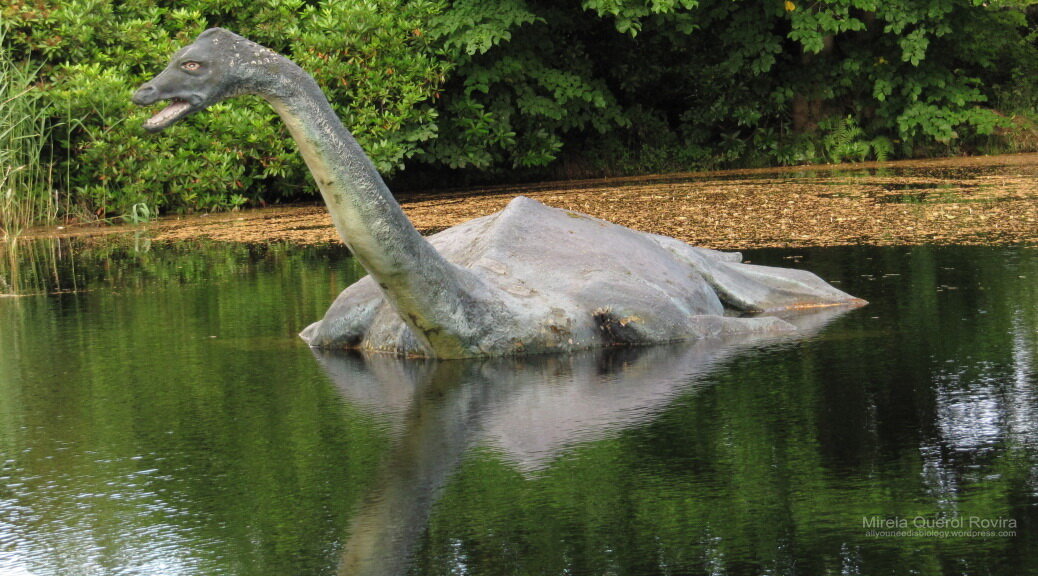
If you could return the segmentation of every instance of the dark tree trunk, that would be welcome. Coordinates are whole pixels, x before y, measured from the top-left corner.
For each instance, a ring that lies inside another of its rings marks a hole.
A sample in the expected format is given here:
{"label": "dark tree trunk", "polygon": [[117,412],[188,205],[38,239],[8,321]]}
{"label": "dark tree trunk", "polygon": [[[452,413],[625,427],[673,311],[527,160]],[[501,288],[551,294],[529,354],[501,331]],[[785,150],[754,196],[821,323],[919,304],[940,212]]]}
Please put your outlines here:
{"label": "dark tree trunk", "polygon": [[[819,86],[812,86],[804,86],[794,97],[792,103],[792,113],[793,131],[797,134],[813,133],[817,130],[818,124],[825,116],[825,101],[819,94]],[[834,35],[828,35],[823,38],[823,48],[817,55],[805,52],[801,54],[801,64],[805,69],[809,69],[819,61],[829,58],[834,48],[835,40]]]}

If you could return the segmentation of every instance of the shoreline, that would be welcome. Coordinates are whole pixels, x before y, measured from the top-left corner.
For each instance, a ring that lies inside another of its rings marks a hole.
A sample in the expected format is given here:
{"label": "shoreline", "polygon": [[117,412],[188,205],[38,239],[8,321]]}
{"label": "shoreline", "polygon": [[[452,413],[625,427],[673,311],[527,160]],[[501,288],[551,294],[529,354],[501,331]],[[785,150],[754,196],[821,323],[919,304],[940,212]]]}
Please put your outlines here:
{"label": "shoreline", "polygon": [[[671,236],[697,246],[729,250],[770,247],[799,247],[859,244],[886,245],[949,244],[1038,245],[1038,153],[1008,155],[754,169],[549,182],[401,194],[397,197],[409,217],[422,234],[434,233],[467,220],[500,211],[513,197],[524,195],[551,206],[579,212],[642,231]],[[339,244],[323,204],[281,206],[213,214],[162,217],[148,224],[104,226],[77,225],[29,230],[19,239],[146,234],[151,240],[175,242],[201,238],[250,244],[280,242],[304,245]]]}

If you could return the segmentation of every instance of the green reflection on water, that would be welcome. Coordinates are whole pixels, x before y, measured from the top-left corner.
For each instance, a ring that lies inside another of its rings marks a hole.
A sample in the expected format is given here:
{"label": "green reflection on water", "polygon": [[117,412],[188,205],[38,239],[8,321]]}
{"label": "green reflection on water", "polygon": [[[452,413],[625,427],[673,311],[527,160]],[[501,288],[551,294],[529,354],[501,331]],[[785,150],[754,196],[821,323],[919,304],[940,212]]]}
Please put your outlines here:
{"label": "green reflection on water", "polygon": [[[75,289],[79,292],[0,301],[0,443],[5,461],[0,519],[8,564],[20,565],[20,557],[39,574],[220,574],[331,573],[337,563],[335,549],[352,504],[363,491],[386,440],[377,422],[342,402],[293,333],[318,315],[335,288],[354,274],[341,258],[317,251],[233,246],[183,245],[139,251],[119,243],[56,258],[60,281],[43,277],[44,292]],[[54,245],[35,253],[57,254]],[[35,263],[25,262],[22,271],[36,269]]]}
{"label": "green reflection on water", "polygon": [[[872,302],[803,341],[684,352],[644,351],[628,356],[439,365],[386,358],[315,357],[295,338],[360,271],[337,250],[195,244],[161,246],[117,241],[88,246],[33,245],[33,258],[22,255],[18,287],[34,296],[0,299],[0,450],[4,459],[0,492],[0,574],[23,568],[35,574],[333,574],[351,550],[365,550],[364,537],[384,535],[395,553],[412,556],[414,574],[1021,574],[1038,572],[1038,378],[1035,367],[1038,354],[1038,250],[1023,248],[851,248],[752,252],[753,262],[807,268]],[[1013,518],[1015,537],[870,537],[862,518]],[[380,506],[388,506],[390,520],[416,529],[380,525]]]}
{"label": "green reflection on water", "polygon": [[[741,355],[710,374],[708,384],[678,398],[649,423],[579,447],[532,477],[521,475],[506,454],[484,453],[469,457],[440,500],[414,574],[1021,574],[1038,572],[1035,525],[1038,520],[1038,289],[1038,252],[1033,249],[923,248],[800,250],[799,265],[817,271],[873,304],[838,321],[823,337],[800,345]],[[971,517],[1017,524],[1014,537],[932,536],[870,536],[864,519],[906,520],[912,529],[917,519],[962,518],[969,530]],[[788,265],[788,251],[765,251],[748,254],[756,263]]]}

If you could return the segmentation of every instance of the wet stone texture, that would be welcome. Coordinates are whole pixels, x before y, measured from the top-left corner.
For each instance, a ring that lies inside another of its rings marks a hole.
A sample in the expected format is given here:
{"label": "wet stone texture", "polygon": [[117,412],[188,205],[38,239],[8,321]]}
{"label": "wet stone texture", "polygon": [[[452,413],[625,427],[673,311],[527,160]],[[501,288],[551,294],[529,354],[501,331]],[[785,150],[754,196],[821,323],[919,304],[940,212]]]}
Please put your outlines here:
{"label": "wet stone texture", "polygon": [[[576,181],[405,194],[397,196],[417,228],[426,235],[503,209],[512,198],[523,194],[550,206],[578,211],[635,229],[674,237],[698,246],[720,249],[868,244],[997,244],[1038,243],[1038,153],[981,157],[751,170]],[[201,217],[167,218],[149,226],[158,241],[200,237],[239,242],[284,241],[303,244],[338,243],[337,237],[323,206],[294,206]]]}

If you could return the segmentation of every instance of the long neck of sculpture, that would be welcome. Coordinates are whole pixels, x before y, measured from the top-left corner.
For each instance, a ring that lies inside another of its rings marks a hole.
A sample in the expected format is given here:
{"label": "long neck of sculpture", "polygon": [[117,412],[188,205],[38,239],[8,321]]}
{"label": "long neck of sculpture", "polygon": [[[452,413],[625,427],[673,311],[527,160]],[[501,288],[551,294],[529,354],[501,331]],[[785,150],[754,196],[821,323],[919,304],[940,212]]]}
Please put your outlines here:
{"label": "long neck of sculpture", "polygon": [[473,355],[463,344],[465,297],[469,273],[447,262],[416,230],[390,192],[372,163],[353,137],[340,121],[317,84],[308,74],[286,60],[289,69],[274,94],[261,94],[271,103],[287,126],[316,181],[340,237],[358,260],[377,282],[395,309],[434,356],[447,358]]}

